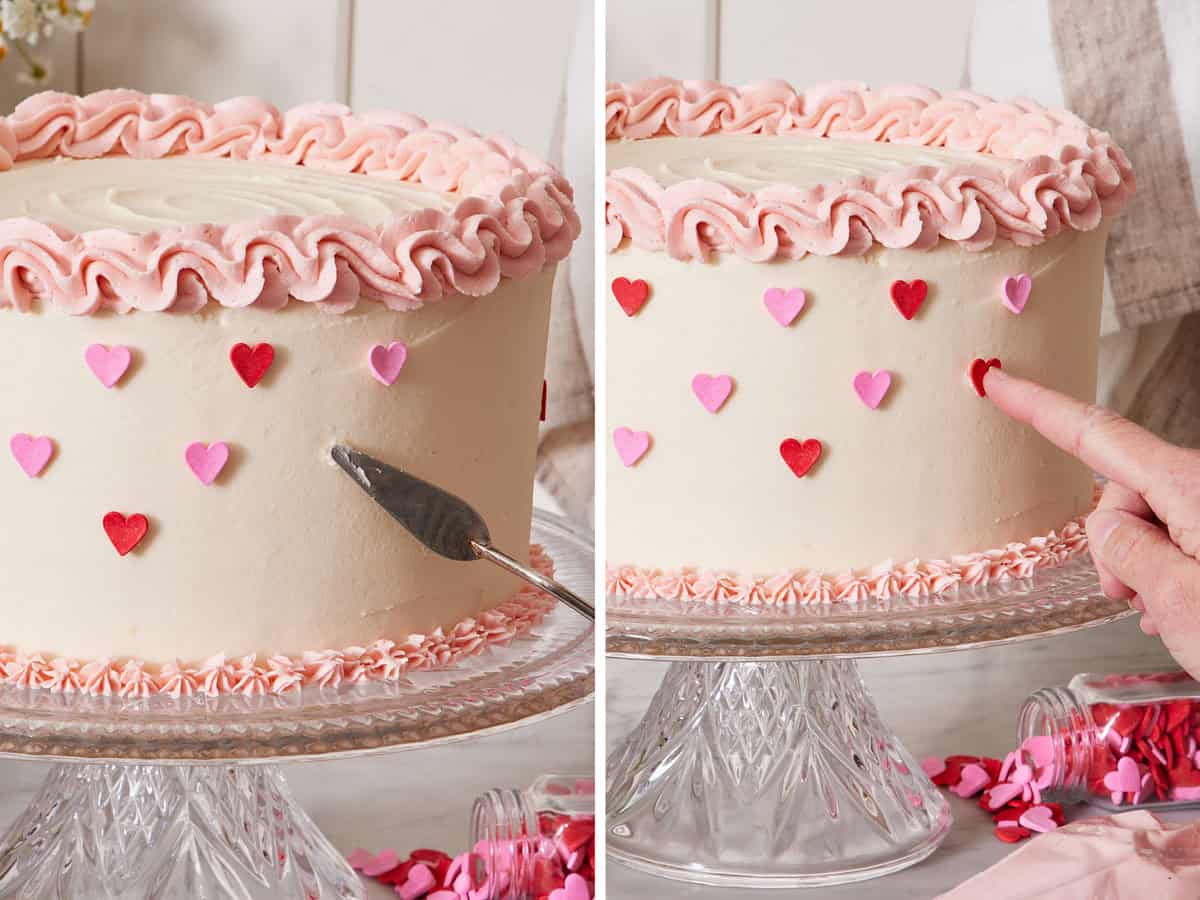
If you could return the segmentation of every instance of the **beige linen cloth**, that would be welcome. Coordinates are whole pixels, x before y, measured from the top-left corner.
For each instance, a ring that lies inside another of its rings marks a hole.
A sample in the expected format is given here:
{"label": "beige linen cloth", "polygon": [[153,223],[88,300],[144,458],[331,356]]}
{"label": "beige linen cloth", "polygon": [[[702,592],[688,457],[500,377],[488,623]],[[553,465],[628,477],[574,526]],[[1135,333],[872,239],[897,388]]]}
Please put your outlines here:
{"label": "beige linen cloth", "polygon": [[592,35],[590,14],[581,3],[564,92],[556,121],[554,161],[574,187],[576,207],[584,228],[569,258],[560,268],[556,280],[550,330],[547,365],[548,403],[539,443],[537,477],[572,521],[594,529],[594,375],[595,341],[593,284],[595,220],[593,181],[595,169],[593,141],[595,122],[592,88]]}
{"label": "beige linen cloth", "polygon": [[1107,817],[1085,819],[1032,838],[1000,862],[943,895],[938,900],[1096,900],[1194,900],[1200,896],[1200,822],[1181,824],[1164,823],[1151,813],[1142,809]]}
{"label": "beige linen cloth", "polygon": [[1024,96],[1069,109],[1090,123],[1109,131],[1130,156],[1137,176],[1137,195],[1116,220],[1108,248],[1099,399],[1176,443],[1200,448],[1200,1],[1187,0],[977,0],[965,80],[977,91],[995,96]]}

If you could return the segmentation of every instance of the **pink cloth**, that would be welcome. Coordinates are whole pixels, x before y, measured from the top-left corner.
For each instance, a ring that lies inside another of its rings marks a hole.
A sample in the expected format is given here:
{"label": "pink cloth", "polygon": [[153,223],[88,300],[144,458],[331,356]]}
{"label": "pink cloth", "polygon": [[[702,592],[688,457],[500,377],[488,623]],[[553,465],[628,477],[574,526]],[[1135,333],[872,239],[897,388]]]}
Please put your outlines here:
{"label": "pink cloth", "polygon": [[1200,896],[1200,820],[1186,824],[1164,823],[1151,813],[1140,809],[1111,816],[1081,820],[1051,832],[1038,835],[1003,860],[941,896],[940,900],[1051,900],[1141,900],[1194,900]]}

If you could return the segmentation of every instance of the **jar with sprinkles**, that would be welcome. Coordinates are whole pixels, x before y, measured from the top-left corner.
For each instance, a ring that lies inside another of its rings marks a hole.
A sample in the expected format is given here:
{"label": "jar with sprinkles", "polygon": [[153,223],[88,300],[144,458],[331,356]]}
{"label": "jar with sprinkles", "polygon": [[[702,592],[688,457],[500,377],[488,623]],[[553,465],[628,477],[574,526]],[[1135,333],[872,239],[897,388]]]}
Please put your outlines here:
{"label": "jar with sprinkles", "polygon": [[554,775],[543,775],[527,789],[494,789],[476,799],[472,815],[473,844],[486,880],[478,896],[482,900],[563,900],[586,900],[594,895],[594,782],[591,778]]}
{"label": "jar with sprinkles", "polygon": [[1062,800],[1089,801],[1111,810],[1200,803],[1200,684],[1181,671],[1172,672],[1105,675],[1079,674],[1066,685],[1039,690],[1028,698],[1019,716],[1018,737],[1021,746],[1043,747],[1047,765],[1040,769],[1042,788]]}

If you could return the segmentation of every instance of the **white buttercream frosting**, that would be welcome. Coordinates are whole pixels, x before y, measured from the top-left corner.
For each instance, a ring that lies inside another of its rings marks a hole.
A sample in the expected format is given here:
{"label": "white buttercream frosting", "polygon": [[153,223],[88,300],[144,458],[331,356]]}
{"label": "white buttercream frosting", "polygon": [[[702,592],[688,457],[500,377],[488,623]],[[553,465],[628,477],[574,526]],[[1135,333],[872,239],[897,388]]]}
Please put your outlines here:
{"label": "white buttercream frosting", "polygon": [[781,183],[805,188],[835,181],[882,174],[916,166],[945,166],[951,164],[995,164],[995,157],[949,149],[791,135],[763,135],[721,134],[698,137],[659,137],[652,140],[610,141],[606,148],[607,171],[633,167],[649,173],[663,188],[698,177],[750,192]]}
{"label": "white buttercream frosting", "polygon": [[110,227],[141,234],[180,225],[207,224],[229,225],[274,215],[343,216],[377,227],[390,217],[432,208],[448,212],[457,201],[454,195],[386,177],[336,173],[270,162],[181,157],[145,160],[117,157],[80,160],[63,158],[17,162],[4,176],[0,202],[0,218],[28,217],[68,227],[76,233]]}

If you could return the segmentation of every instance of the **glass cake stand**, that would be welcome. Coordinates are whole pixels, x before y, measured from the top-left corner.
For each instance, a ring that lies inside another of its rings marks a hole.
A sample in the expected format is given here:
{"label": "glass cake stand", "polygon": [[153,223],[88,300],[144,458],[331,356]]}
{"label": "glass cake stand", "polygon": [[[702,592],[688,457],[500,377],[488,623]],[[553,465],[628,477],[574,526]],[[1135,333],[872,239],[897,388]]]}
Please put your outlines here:
{"label": "glass cake stand", "polygon": [[641,722],[608,759],[607,844],[609,857],[650,874],[710,885],[789,888],[835,884],[877,877],[913,865],[934,851],[951,827],[949,805],[881,718],[854,662],[855,658],[931,652],[1009,643],[1111,622],[1131,613],[1126,603],[1105,598],[1087,554],[1028,578],[917,600],[901,598],[794,608],[790,610],[607,599],[607,648],[610,656],[673,661]]}
{"label": "glass cake stand", "polygon": [[[43,689],[0,688],[0,756],[56,761],[40,792],[0,840],[0,897],[36,898],[167,898],[253,900],[260,898],[363,898],[362,882],[293,798],[278,764],[287,761],[431,747],[534,722],[584,702],[593,690],[594,654],[592,624],[561,604],[530,634],[445,670],[413,673],[396,682],[309,689],[282,696],[124,699],[50,693]],[[532,535],[554,559],[557,579],[589,599],[594,591],[592,540],[555,516],[536,512]]]}

